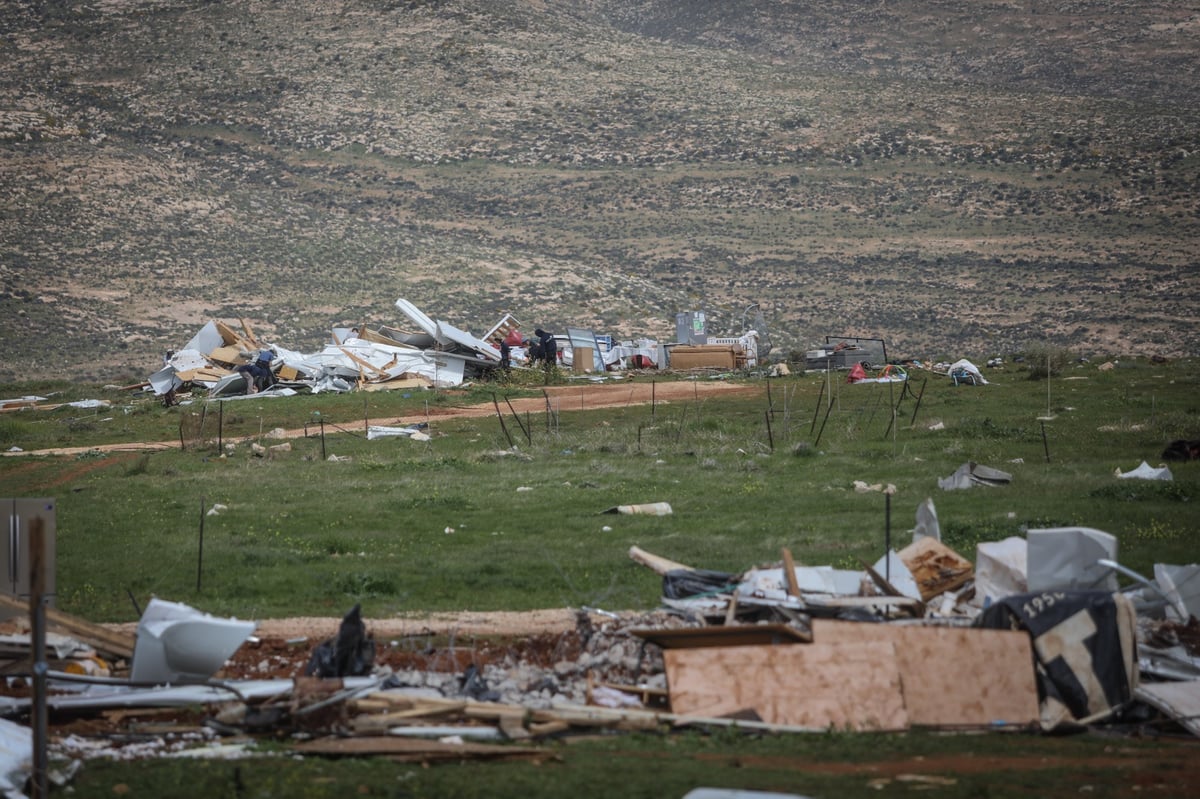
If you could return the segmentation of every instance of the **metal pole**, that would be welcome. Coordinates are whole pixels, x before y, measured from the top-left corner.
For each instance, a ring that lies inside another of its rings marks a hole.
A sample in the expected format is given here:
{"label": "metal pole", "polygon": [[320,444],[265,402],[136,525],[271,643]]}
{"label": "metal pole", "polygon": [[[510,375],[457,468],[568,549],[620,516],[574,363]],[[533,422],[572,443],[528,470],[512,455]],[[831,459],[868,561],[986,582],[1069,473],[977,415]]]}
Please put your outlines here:
{"label": "metal pole", "polygon": [[771,423],[771,414],[770,409],[764,412],[765,417],[770,451],[774,451],[773,435]]}
{"label": "metal pole", "polygon": [[32,710],[33,756],[31,783],[33,799],[45,799],[48,795],[48,720],[46,687],[48,666],[46,661],[44,592],[45,588],[45,540],[43,519],[38,515],[32,519],[30,525],[30,618],[33,649],[33,706]]}
{"label": "metal pole", "polygon": [[513,441],[511,435],[508,430],[502,414],[499,407],[497,398],[495,393],[493,391],[493,402],[502,430],[506,437],[510,450],[514,447]]}
{"label": "metal pole", "polygon": [[320,429],[321,443],[322,461],[327,460],[326,451],[325,433],[323,415],[320,419]]}
{"label": "metal pole", "polygon": [[201,588],[202,568],[203,546],[203,540],[205,520],[205,509],[206,501],[205,497],[201,497],[200,506],[200,513],[199,536],[196,587],[196,592],[200,594]]}
{"label": "metal pole", "polygon": [[910,420],[910,426],[916,423],[915,422],[916,417],[919,410],[928,378],[925,378],[922,383],[921,389],[916,398],[916,402],[912,416]]}
{"label": "metal pole", "polygon": [[820,413],[820,408],[825,392],[825,382],[823,381],[820,388],[819,394],[810,428],[810,435],[815,431],[817,419]]}
{"label": "metal pole", "polygon": [[827,407],[825,415],[813,445],[815,447],[818,445],[822,435],[830,413],[833,408],[833,404],[831,402]]}
{"label": "metal pole", "polygon": [[890,500],[891,496],[890,492],[885,492],[885,580],[890,584],[890,559],[891,545],[890,540],[891,536],[890,529]]}
{"label": "metal pole", "polygon": [[513,414],[515,419],[525,435],[527,443],[531,444],[531,431],[522,421],[519,415],[516,411],[508,397],[506,395],[505,399],[508,407]]}

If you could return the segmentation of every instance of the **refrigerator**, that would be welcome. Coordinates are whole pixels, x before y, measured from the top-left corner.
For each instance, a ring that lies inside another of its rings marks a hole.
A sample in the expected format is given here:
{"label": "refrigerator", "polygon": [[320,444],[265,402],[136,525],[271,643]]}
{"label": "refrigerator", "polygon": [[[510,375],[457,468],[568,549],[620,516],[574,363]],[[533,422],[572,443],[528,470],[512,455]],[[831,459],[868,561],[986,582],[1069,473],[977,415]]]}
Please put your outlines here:
{"label": "refrigerator", "polygon": [[7,534],[0,551],[0,591],[19,600],[28,601],[30,593],[30,536],[33,519],[41,517],[43,524],[45,581],[44,586],[46,605],[54,607],[55,583],[55,560],[56,542],[55,513],[56,503],[53,498],[0,498],[0,504],[7,518]]}

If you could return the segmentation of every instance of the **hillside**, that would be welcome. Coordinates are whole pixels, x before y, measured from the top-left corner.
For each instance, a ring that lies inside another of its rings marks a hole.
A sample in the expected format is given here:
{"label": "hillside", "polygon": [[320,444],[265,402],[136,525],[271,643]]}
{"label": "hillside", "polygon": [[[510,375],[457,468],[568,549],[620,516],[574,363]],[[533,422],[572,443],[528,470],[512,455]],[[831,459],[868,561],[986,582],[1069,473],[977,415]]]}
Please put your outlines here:
{"label": "hillside", "polygon": [[0,381],[55,376],[112,381],[143,376],[209,318],[248,318],[260,334],[296,349],[316,349],[333,323],[400,324],[392,300],[403,295],[434,315],[481,334],[504,310],[531,324],[671,339],[677,311],[706,310],[714,332],[738,331],[747,305],[758,303],[777,351],[801,348],[829,333],[883,336],[896,356],[989,355],[1048,340],[1091,353],[1197,354],[1200,342],[1194,310],[1200,297],[1200,4],[1193,2],[848,2],[537,0],[322,2],[99,0],[88,3],[11,1],[0,18]]}

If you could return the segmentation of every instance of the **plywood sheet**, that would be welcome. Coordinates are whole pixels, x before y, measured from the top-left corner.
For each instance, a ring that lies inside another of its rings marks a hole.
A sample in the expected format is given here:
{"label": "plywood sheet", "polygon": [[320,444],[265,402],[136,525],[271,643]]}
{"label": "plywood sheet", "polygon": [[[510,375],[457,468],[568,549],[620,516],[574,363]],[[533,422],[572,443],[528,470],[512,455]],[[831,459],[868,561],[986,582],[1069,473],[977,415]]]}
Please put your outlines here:
{"label": "plywood sheet", "polygon": [[671,348],[669,355],[669,364],[672,369],[685,369],[709,367],[731,369],[735,367],[736,361],[734,349],[728,346],[679,346]]}
{"label": "plywood sheet", "polygon": [[910,726],[904,705],[899,670],[891,642],[827,645],[712,647],[697,649],[671,649],[663,651],[673,713],[715,717],[753,710],[763,722],[816,729],[901,730]]}
{"label": "plywood sheet", "polygon": [[242,355],[242,348],[235,346],[223,346],[214,349],[208,354],[210,358],[216,361],[227,364],[239,364],[247,362],[247,358]]}
{"label": "plywood sheet", "polygon": [[1026,724],[1039,719],[1036,681],[1030,640],[1027,633],[1019,631],[844,622],[815,618],[812,623],[814,643],[837,647],[866,641],[887,642],[894,646],[908,715],[912,724],[938,726],[957,725]]}

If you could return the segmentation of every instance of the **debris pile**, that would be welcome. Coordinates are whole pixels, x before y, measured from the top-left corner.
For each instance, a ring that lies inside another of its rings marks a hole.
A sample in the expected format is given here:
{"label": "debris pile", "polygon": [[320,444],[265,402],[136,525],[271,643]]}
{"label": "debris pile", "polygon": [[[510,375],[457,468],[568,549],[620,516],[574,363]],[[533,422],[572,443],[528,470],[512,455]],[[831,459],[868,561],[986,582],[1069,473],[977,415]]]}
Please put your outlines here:
{"label": "debris pile", "polygon": [[[973,562],[940,541],[933,502],[922,503],[912,543],[856,570],[797,564],[787,548],[777,563],[754,566],[739,574],[694,568],[632,546],[629,557],[662,577],[662,607],[650,613],[615,613],[586,607],[575,610],[573,628],[518,640],[470,642],[427,630],[402,642],[377,640],[358,605],[314,648],[306,637],[275,643],[253,636],[255,623],[214,617],[183,605],[155,600],[145,610],[135,638],[52,612],[47,621],[54,633],[46,706],[53,721],[100,715],[113,727],[86,741],[78,729],[63,725],[50,747],[57,758],[166,756],[179,750],[221,757],[247,756],[246,737],[289,741],[298,754],[331,756],[384,755],[423,762],[470,758],[549,758],[538,742],[578,732],[723,726],[781,733],[831,730],[896,731],[915,727],[1053,730],[1103,723],[1172,725],[1200,735],[1195,719],[1200,695],[1200,565],[1157,564],[1151,580],[1119,564],[1115,537],[1090,527],[1050,528],[979,546]],[[161,746],[131,748],[119,725],[165,712],[177,714]],[[11,728],[31,713],[30,684],[12,676],[0,704]],[[32,673],[28,634],[3,636],[10,674]]]}

